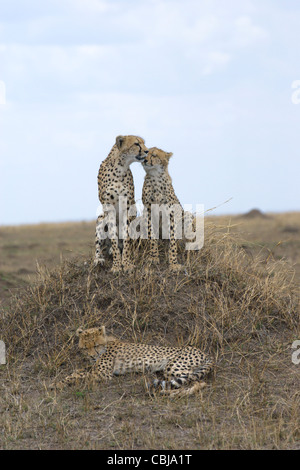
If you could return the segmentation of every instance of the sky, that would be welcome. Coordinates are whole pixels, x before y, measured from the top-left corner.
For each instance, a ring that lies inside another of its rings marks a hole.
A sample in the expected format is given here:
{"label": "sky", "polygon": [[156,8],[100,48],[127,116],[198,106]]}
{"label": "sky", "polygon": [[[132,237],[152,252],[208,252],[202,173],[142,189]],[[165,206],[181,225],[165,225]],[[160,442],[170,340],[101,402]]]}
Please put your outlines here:
{"label": "sky", "polygon": [[[118,135],[132,134],[142,136],[149,148],[155,146],[173,154],[169,167],[175,191],[182,204],[203,204],[210,215],[244,213],[256,207],[266,213],[300,210],[299,177],[300,173],[299,142],[300,112],[300,1],[294,0],[121,0],[0,0],[0,225],[48,222],[94,220],[98,209],[97,173],[101,162],[106,158]],[[139,162],[131,166],[134,175],[137,201],[141,199],[144,171]]]}

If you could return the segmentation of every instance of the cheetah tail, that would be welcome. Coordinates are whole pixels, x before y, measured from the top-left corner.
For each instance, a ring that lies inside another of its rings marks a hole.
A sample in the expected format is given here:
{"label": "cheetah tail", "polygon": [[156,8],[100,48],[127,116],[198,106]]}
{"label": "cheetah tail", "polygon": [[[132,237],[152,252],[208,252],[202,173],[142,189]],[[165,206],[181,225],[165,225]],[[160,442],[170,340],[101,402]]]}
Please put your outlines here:
{"label": "cheetah tail", "polygon": [[181,397],[190,396],[195,394],[207,386],[208,385],[204,382],[197,382],[192,386],[188,388],[172,389],[168,389],[162,390],[161,389],[160,394],[167,395],[173,397]]}

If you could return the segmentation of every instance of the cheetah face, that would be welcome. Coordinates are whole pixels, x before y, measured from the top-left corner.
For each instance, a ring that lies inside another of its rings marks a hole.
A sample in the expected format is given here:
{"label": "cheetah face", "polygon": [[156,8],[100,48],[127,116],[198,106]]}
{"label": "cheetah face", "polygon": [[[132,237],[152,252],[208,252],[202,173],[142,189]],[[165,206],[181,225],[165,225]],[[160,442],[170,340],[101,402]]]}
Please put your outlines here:
{"label": "cheetah face", "polygon": [[157,175],[164,173],[168,169],[169,160],[174,153],[169,152],[169,153],[155,147],[150,148],[146,157],[142,163],[143,167],[148,174]]}
{"label": "cheetah face", "polygon": [[116,144],[122,156],[125,160],[128,165],[134,161],[138,161],[142,162],[145,158],[148,152],[148,150],[143,139],[137,136],[118,136],[116,139]]}
{"label": "cheetah face", "polygon": [[107,338],[105,328],[104,326],[100,327],[92,328],[86,330],[82,330],[80,327],[77,331],[76,334],[79,338],[79,348],[89,351],[89,350],[93,350],[96,346],[101,346],[101,345],[105,346],[107,342]]}

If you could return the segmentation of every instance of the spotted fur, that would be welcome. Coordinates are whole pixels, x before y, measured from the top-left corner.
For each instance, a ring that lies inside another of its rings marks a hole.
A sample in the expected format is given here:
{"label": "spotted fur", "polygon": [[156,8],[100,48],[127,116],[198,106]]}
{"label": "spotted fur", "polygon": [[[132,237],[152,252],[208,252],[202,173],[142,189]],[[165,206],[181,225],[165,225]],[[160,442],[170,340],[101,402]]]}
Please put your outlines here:
{"label": "spotted fur", "polygon": [[173,154],[164,151],[153,146],[149,151],[146,158],[142,163],[143,167],[146,172],[142,193],[142,201],[147,212],[148,222],[148,238],[150,241],[150,255],[152,264],[158,264],[159,260],[157,235],[155,235],[151,221],[151,207],[153,204],[164,205],[170,209],[172,206],[176,208],[170,212],[170,227],[169,266],[171,271],[178,271],[184,268],[177,262],[176,224],[176,220],[180,220],[182,225],[184,212],[179,200],[176,195],[173,186],[171,177],[168,170],[169,160]]}
{"label": "spotted fur", "polygon": [[75,383],[79,380],[88,379],[95,381],[106,381],[112,379],[112,377],[132,372],[157,372],[162,371],[164,377],[163,380],[155,379],[151,387],[155,388],[159,387],[161,392],[176,395],[177,391],[171,389],[178,389],[187,384],[195,382],[193,386],[184,390],[182,395],[188,395],[203,387],[201,379],[212,370],[213,362],[210,358],[198,349],[193,347],[166,347],[137,343],[127,343],[106,334],[106,328],[102,327],[84,330],[80,329],[76,332],[79,337],[79,348],[89,357],[95,361],[90,371],[81,370],[75,372],[51,387],[61,388]]}
{"label": "spotted fur", "polygon": [[[127,210],[135,204],[133,175],[129,167],[132,162],[137,161],[142,161],[148,152],[144,141],[141,137],[128,135],[130,136],[117,136],[115,145],[112,148],[108,156],[101,164],[98,175],[98,187],[99,199],[102,205],[110,204],[114,206],[118,215],[120,195],[127,199]],[[95,242],[96,248],[94,263],[95,266],[104,263],[104,251],[106,246],[110,246],[113,257],[112,272],[119,272],[123,268],[125,272],[134,269],[130,259],[130,250],[131,246],[128,234],[128,226],[125,228],[126,232],[122,244],[118,232],[118,220],[117,227],[110,211],[108,214],[104,211],[104,215],[100,215],[97,220],[96,229],[96,238]],[[109,239],[101,239],[99,234],[104,230],[105,215],[109,217],[108,229],[111,235]]]}

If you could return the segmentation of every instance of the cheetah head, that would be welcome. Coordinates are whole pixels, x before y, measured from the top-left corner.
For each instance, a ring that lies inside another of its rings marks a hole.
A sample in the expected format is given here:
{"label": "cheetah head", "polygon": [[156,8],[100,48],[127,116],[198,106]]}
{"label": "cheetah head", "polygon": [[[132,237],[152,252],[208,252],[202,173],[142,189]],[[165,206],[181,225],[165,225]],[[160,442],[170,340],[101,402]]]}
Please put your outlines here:
{"label": "cheetah head", "polygon": [[118,150],[119,148],[120,153],[124,160],[128,165],[133,162],[138,161],[142,162],[146,156],[148,152],[148,150],[143,139],[141,137],[129,135],[130,136],[116,136],[116,143]]}
{"label": "cheetah head", "polygon": [[156,174],[158,175],[163,173],[167,171],[170,158],[174,154],[171,152],[166,152],[160,149],[154,147],[150,148],[146,157],[142,163],[143,167],[147,173],[154,175]]}
{"label": "cheetah head", "polygon": [[101,349],[101,346],[105,347],[110,338],[106,335],[106,331],[105,326],[100,326],[102,327],[97,327],[84,330],[80,327],[76,332],[76,334],[79,338],[79,348],[83,350],[90,356],[93,356],[95,353],[95,347],[97,350]]}

